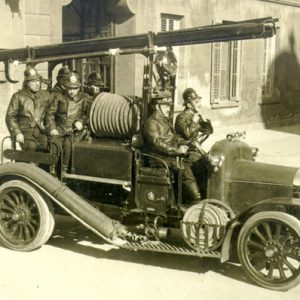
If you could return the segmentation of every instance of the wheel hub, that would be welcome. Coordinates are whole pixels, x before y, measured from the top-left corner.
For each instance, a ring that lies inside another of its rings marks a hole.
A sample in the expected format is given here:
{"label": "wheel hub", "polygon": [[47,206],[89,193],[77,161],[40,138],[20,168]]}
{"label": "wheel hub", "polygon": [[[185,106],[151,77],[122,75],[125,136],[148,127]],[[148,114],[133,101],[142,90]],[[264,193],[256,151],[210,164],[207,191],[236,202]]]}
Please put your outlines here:
{"label": "wheel hub", "polygon": [[12,220],[19,222],[24,223],[28,222],[30,218],[30,212],[28,208],[24,206],[18,206],[15,210],[15,211],[12,216]]}
{"label": "wheel hub", "polygon": [[12,220],[17,221],[19,221],[20,217],[21,216],[17,213],[14,213],[12,216]]}
{"label": "wheel hub", "polygon": [[269,247],[271,248],[267,248],[265,251],[265,253],[266,257],[271,258],[275,256],[278,252],[278,249],[274,247]]}
{"label": "wheel hub", "polygon": [[271,241],[272,242],[269,242],[265,248],[265,256],[268,258],[273,258],[277,256],[278,256],[279,252],[280,252],[280,248],[275,242]]}

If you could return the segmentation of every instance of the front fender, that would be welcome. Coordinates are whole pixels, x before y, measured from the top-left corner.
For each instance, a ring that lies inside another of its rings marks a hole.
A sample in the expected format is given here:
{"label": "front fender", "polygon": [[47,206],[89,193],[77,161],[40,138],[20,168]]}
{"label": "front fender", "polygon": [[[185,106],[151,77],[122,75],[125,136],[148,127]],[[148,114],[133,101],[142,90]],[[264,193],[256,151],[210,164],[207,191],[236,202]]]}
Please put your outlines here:
{"label": "front fender", "polygon": [[296,207],[300,208],[300,199],[296,198],[279,197],[275,197],[261,201],[256,203],[240,214],[232,221],[228,227],[222,246],[221,253],[221,263],[225,262],[229,259],[230,255],[230,250],[232,237],[234,232],[240,227],[249,214],[255,210],[256,212],[260,211],[269,210],[270,204],[273,208],[273,210],[279,210],[279,208],[276,208],[276,205],[287,207]]}
{"label": "front fender", "polygon": [[113,244],[124,241],[118,238],[126,228],[118,222],[114,221],[94,207],[70,189],[64,184],[37,166],[26,163],[18,162],[16,163],[8,163],[0,165],[0,178],[3,183],[11,178],[17,178],[15,177],[23,178],[45,194],[54,202],[60,206],[85,226],[93,231],[107,241]]}
{"label": "front fender", "polygon": [[239,214],[238,218],[239,220],[241,219],[248,214],[255,210],[256,211],[263,211],[267,209],[264,208],[268,206],[267,210],[271,210],[273,209],[268,208],[273,205],[275,210],[279,210],[274,207],[278,205],[286,207],[300,207],[300,199],[296,198],[286,197],[273,197],[275,198],[271,198],[263,200],[253,204],[244,211]]}

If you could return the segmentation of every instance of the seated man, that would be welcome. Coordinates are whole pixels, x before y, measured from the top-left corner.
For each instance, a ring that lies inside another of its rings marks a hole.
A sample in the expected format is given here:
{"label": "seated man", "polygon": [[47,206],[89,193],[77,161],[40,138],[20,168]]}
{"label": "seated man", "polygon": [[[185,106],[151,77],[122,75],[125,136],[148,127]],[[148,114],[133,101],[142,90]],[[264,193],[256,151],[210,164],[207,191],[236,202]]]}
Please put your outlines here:
{"label": "seated man", "polygon": [[178,115],[175,122],[175,129],[178,134],[183,138],[187,140],[196,137],[198,132],[213,134],[213,128],[210,121],[204,118],[199,114],[199,110],[201,107],[201,97],[198,96],[194,89],[188,87],[183,93],[183,99],[184,111],[179,114]]}
{"label": "seated man", "polygon": [[52,104],[46,114],[46,123],[48,132],[54,141],[62,145],[63,153],[63,159],[62,163],[64,171],[68,171],[71,156],[72,140],[83,140],[84,128],[87,123],[88,116],[87,115],[87,108],[91,99],[88,95],[79,91],[81,84],[78,74],[74,72],[70,72],[63,78],[62,82],[63,92],[55,94]]}
{"label": "seated man", "polygon": [[93,97],[94,100],[98,95],[104,91],[104,83],[101,78],[101,76],[100,74],[96,72],[92,72],[88,77],[87,87],[87,91],[89,95]]}
{"label": "seated man", "polygon": [[[199,110],[201,107],[201,97],[199,97],[193,88],[187,88],[183,93],[183,98],[184,102],[183,104],[185,107],[184,111],[178,114],[176,118],[175,125],[175,129],[177,134],[188,142],[191,139],[197,138],[198,133],[205,133],[209,134],[213,133],[213,129],[212,125],[210,121],[204,118],[199,114]],[[203,156],[203,153],[199,153],[199,151],[192,151],[188,159],[194,162],[192,169],[196,177],[199,184],[200,190],[203,197],[206,197],[206,184],[208,175],[207,172],[207,164]]]}
{"label": "seated man", "polygon": [[[169,117],[171,111],[172,101],[170,92],[166,91],[162,91],[157,93],[153,98],[153,104],[155,109],[151,116],[146,121],[144,127],[144,133],[147,150],[160,156],[168,165],[173,172],[177,171],[176,157],[182,155],[186,154],[188,150],[188,146],[185,145],[186,141],[176,135]],[[196,202],[200,200],[201,198],[199,189],[189,163],[185,163],[182,176],[183,182],[183,198],[184,202]]]}
{"label": "seated man", "polygon": [[58,71],[56,79],[56,83],[53,88],[52,91],[52,93],[56,98],[56,94],[62,94],[63,92],[63,87],[62,85],[64,80],[68,75],[70,72],[70,68],[69,70],[68,66],[62,66]]}
{"label": "seated man", "polygon": [[41,90],[41,77],[35,68],[28,66],[24,72],[24,77],[23,88],[14,94],[11,99],[6,115],[6,123],[11,136],[18,142],[23,150],[32,151],[46,151],[48,147],[47,138],[44,126],[44,120],[45,114],[52,100],[52,98],[49,92],[45,90]]}

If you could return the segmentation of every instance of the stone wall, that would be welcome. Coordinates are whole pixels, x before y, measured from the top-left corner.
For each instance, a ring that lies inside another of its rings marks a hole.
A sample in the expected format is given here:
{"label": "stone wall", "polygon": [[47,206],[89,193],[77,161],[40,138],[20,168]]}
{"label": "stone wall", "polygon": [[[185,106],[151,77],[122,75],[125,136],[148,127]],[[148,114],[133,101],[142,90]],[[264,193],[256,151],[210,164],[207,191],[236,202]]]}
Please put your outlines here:
{"label": "stone wall", "polygon": [[[19,48],[29,46],[52,44],[61,42],[62,38],[62,0],[6,0],[0,2],[0,48],[4,49],[13,48]],[[7,135],[7,131],[5,123],[5,118],[6,110],[12,94],[21,88],[22,84],[24,65],[12,66],[12,75],[13,79],[18,80],[18,84],[13,84],[8,82],[0,83],[0,137]],[[47,65],[43,64],[39,64],[37,68],[42,75],[46,76]],[[5,81],[4,66],[1,62],[0,67],[0,81]]]}

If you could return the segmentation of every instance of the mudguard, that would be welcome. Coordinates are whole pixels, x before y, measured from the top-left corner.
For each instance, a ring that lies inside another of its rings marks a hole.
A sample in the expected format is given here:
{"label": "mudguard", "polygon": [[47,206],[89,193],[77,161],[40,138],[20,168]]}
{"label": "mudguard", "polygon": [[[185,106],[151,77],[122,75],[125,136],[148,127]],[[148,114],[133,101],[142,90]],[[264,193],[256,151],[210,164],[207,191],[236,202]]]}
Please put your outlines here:
{"label": "mudguard", "polygon": [[228,227],[227,230],[222,246],[221,255],[221,263],[225,262],[229,259],[230,253],[230,248],[232,236],[235,229],[241,225],[241,220],[254,210],[260,209],[261,211],[266,210],[265,208],[266,206],[270,207],[271,206],[269,205],[274,206],[274,211],[276,206],[277,205],[288,206],[293,207],[291,206],[296,206],[300,207],[300,199],[296,198],[280,197],[276,197],[274,198],[266,199],[262,201],[256,203],[251,206],[238,215]]}
{"label": "mudguard", "polygon": [[291,197],[275,197],[267,199],[255,203],[239,214],[238,220],[242,218],[254,209],[257,210],[258,208],[262,210],[267,210],[263,207],[269,206],[267,207],[273,206],[275,211],[276,205],[287,206],[291,207],[296,206],[300,207],[300,199]]}
{"label": "mudguard", "polygon": [[34,185],[38,189],[44,193],[73,217],[107,241],[118,246],[122,246],[125,241],[119,238],[126,230],[124,226],[118,222],[111,219],[94,207],[71,190],[64,184],[43,170],[36,166],[28,163],[16,162],[18,163],[8,163],[0,165],[0,178],[2,182],[5,182],[5,177],[22,178]]}

